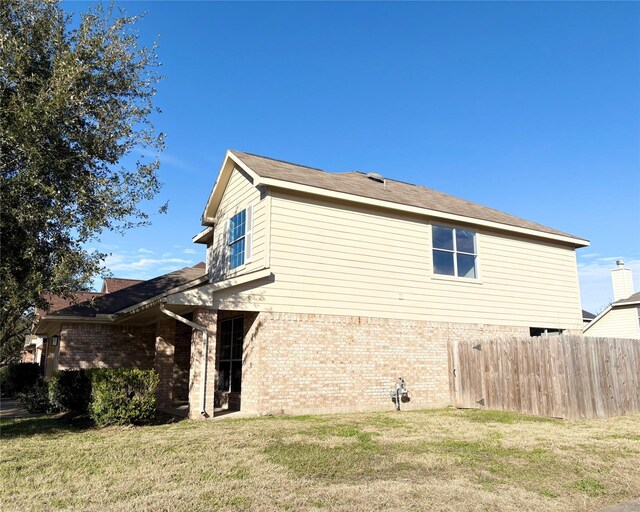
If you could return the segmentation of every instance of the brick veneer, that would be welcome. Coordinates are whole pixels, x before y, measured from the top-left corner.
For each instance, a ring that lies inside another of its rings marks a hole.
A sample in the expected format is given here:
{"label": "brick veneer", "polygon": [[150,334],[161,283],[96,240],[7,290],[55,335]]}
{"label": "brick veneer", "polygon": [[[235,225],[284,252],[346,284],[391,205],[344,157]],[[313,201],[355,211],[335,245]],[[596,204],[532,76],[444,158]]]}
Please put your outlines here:
{"label": "brick veneer", "polygon": [[154,362],[154,367],[158,374],[159,378],[159,382],[156,394],[158,407],[167,407],[173,402],[173,393],[174,377],[173,373],[174,365],[175,345],[176,321],[170,318],[166,318],[157,322],[156,327],[155,357]]}
{"label": "brick veneer", "polygon": [[[189,396],[189,376],[192,328],[185,324],[180,322],[176,322],[174,363],[173,372],[173,381],[174,385],[173,392],[173,401],[187,401]],[[185,315],[187,319],[192,320],[191,315]]]}
{"label": "brick veneer", "polygon": [[60,335],[60,344],[57,369],[69,369],[103,367],[150,369],[154,367],[155,340],[156,330],[155,325],[141,327],[131,326],[86,323],[62,324]]}
{"label": "brick veneer", "polygon": [[[196,309],[193,313],[193,322],[207,328],[209,339],[208,347],[206,380],[202,377],[202,363],[204,355],[204,345],[202,333],[194,329],[192,334],[189,382],[189,417],[193,419],[199,419],[207,417],[213,417],[213,405],[216,371],[215,365],[217,322],[217,310],[203,309]],[[205,406],[204,414],[201,414],[201,392],[204,379],[206,383]]]}
{"label": "brick veneer", "polygon": [[[273,313],[245,313],[245,333],[242,390],[242,410],[262,414],[320,413],[329,412],[392,409],[389,393],[398,377],[402,376],[407,382],[411,399],[403,408],[412,409],[450,404],[447,344],[452,339],[483,339],[515,335],[528,335],[528,329],[519,327],[410,321],[362,317]],[[207,406],[212,406],[215,377],[215,346],[210,339]],[[197,359],[197,368],[191,367],[191,409],[199,405],[199,394],[193,395],[195,389],[199,390],[199,368],[201,359]],[[213,333],[220,321],[214,311],[195,315]],[[221,311],[220,318],[241,314]]]}

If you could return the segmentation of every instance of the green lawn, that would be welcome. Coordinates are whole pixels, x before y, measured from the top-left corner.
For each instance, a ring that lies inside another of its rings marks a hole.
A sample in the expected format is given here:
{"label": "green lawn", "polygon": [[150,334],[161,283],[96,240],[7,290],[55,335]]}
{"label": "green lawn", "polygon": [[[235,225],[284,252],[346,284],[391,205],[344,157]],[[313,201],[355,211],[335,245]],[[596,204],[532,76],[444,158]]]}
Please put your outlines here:
{"label": "green lawn", "polygon": [[544,511],[593,510],[640,496],[640,417],[636,415],[606,420],[558,421],[497,412],[444,409],[437,410],[325,416],[282,417],[213,421],[184,421],[148,427],[95,429],[63,419],[34,418],[1,422],[2,460],[0,465],[2,510],[50,510],[54,509],[186,511],[209,510],[293,510],[362,511],[379,510],[506,511],[527,510]]}

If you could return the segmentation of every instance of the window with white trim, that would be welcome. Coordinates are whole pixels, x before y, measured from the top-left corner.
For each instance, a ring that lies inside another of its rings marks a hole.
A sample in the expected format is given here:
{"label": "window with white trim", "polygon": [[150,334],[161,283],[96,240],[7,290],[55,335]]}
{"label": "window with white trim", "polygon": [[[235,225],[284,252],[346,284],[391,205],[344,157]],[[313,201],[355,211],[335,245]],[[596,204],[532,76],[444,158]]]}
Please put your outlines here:
{"label": "window with white trim", "polygon": [[252,228],[253,220],[252,218],[253,208],[250,204],[246,209],[241,211],[233,216],[229,221],[229,236],[228,240],[229,254],[229,269],[234,269],[241,266],[246,263],[250,262],[252,257]]}
{"label": "window with white trim", "polygon": [[476,233],[467,229],[455,228],[433,225],[432,230],[433,258],[433,273],[439,275],[477,279],[477,256]]}
{"label": "window with white trim", "polygon": [[232,269],[236,268],[244,264],[245,248],[246,210],[242,210],[231,218],[229,222],[229,238],[228,242],[229,250],[229,268]]}

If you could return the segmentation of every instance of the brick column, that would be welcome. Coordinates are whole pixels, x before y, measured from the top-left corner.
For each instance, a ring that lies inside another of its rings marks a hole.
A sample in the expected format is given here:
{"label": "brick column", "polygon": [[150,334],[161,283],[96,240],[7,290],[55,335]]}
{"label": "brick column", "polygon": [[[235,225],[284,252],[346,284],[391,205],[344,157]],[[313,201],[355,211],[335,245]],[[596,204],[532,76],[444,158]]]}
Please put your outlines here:
{"label": "brick column", "polygon": [[[207,328],[209,340],[208,345],[208,353],[204,355],[204,347],[203,336],[200,331],[194,330],[192,336],[190,371],[189,388],[189,419],[202,419],[208,417],[213,417],[213,408],[216,374],[216,356],[217,310],[203,309],[196,309],[193,314],[193,322]],[[206,379],[205,416],[200,413],[202,387]],[[205,380],[202,374],[202,363],[204,357],[207,357],[207,371]]]}
{"label": "brick column", "polygon": [[154,367],[159,375],[159,383],[156,396],[158,407],[166,407],[171,405],[173,398],[174,364],[176,323],[175,320],[168,318],[159,321],[156,325],[156,338]]}

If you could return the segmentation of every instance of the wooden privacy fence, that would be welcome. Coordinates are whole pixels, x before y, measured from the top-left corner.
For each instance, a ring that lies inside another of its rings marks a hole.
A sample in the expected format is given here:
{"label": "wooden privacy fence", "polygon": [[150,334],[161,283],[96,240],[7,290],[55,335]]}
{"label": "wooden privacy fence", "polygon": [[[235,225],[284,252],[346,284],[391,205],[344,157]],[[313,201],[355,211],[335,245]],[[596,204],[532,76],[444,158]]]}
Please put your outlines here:
{"label": "wooden privacy fence", "polygon": [[579,336],[550,336],[546,337],[516,338],[476,341],[454,341],[449,344],[450,385],[453,404],[460,408],[482,408],[508,410],[542,416],[565,418],[602,418],[640,412],[640,340],[583,337]]}

